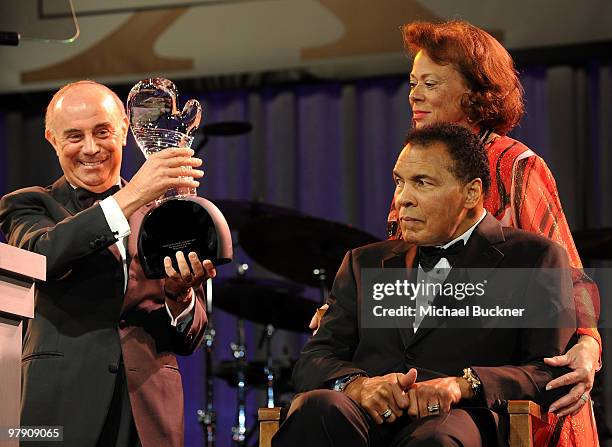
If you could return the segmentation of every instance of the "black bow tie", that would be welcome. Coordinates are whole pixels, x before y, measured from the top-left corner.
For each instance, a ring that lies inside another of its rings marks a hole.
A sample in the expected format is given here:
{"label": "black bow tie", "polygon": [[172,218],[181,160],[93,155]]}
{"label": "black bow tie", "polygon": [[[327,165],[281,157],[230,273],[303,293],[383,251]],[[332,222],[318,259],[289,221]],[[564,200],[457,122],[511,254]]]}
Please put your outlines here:
{"label": "black bow tie", "polygon": [[428,272],[433,269],[435,265],[439,262],[441,258],[446,258],[452,267],[458,255],[465,245],[463,240],[460,240],[445,249],[440,247],[426,246],[419,246],[418,260],[421,267],[424,271]]}
{"label": "black bow tie", "polygon": [[120,188],[117,184],[105,191],[100,193],[95,193],[87,190],[83,188],[77,188],[74,190],[75,198],[75,203],[80,211],[84,210],[90,207],[95,203],[108,197],[119,191]]}

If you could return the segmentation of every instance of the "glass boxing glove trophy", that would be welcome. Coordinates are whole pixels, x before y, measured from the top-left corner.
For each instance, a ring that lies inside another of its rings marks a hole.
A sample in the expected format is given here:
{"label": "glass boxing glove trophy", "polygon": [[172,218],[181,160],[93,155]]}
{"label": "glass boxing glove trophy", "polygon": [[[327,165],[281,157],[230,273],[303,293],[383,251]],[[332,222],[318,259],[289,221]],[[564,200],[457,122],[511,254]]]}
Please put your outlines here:
{"label": "glass boxing glove trophy", "polygon": [[[142,222],[138,238],[138,250],[143,270],[146,276],[152,279],[163,278],[165,274],[163,261],[165,256],[171,257],[176,270],[175,252],[181,251],[186,255],[193,250],[201,260],[210,259],[216,266],[232,261],[232,245],[231,234],[225,218],[213,203],[196,195],[195,188],[171,188],[160,198],[155,201],[155,206],[147,213]],[[193,141],[193,136],[200,122],[202,109],[198,101],[191,98],[185,105],[182,111],[178,111],[178,93],[174,84],[165,78],[151,78],[139,82],[130,91],[127,102],[127,112],[132,133],[145,158],[166,148],[179,147],[190,148]]]}

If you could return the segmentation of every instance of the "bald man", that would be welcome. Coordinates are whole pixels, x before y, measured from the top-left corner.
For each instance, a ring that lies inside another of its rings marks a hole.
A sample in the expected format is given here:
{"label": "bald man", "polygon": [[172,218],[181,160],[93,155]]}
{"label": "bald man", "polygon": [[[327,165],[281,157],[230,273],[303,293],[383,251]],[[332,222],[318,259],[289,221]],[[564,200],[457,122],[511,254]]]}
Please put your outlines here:
{"label": "bald man", "polygon": [[190,355],[202,341],[206,320],[202,282],[216,273],[211,261],[202,261],[193,253],[176,253],[178,271],[174,270],[170,258],[165,259],[166,279],[146,280],[139,261],[136,238],[140,224],[152,201],[171,187],[197,187],[201,162],[190,149],[169,149],[152,155],[128,183],[120,179],[122,152],[126,142],[128,122],[122,102],[109,88],[91,81],[80,81],[63,87],[53,97],[47,109],[45,136],[55,150],[64,175],[51,186],[25,188],[6,195],[0,200],[0,227],[10,244],[47,256],[47,281],[37,286],[34,317],[24,331],[22,367],[22,426],[63,426],[64,446],[183,446],[183,399],[181,379],[175,354]]}

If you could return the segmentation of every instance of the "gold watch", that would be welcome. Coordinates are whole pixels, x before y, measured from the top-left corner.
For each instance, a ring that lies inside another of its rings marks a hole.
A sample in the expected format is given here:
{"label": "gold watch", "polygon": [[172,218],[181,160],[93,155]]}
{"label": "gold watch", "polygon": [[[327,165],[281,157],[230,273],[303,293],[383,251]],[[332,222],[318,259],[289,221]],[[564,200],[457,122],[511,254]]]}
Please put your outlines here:
{"label": "gold watch", "polygon": [[480,390],[482,385],[480,380],[470,367],[463,369],[463,374],[462,378],[467,381],[473,393],[473,397],[477,396],[477,395]]}

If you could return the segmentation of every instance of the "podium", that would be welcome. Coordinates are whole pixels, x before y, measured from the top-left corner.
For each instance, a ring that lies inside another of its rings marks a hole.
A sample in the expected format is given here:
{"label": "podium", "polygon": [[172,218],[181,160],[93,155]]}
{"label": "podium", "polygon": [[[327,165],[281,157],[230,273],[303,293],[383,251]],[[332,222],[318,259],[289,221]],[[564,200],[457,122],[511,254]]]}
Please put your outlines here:
{"label": "podium", "polygon": [[[34,317],[34,299],[35,281],[44,281],[46,277],[46,260],[44,256],[14,247],[0,242],[0,369],[2,376],[0,383],[0,427],[15,427],[20,425],[21,364],[22,346],[22,327],[24,319]],[[0,443],[4,446],[18,446],[18,441],[8,441],[4,438]]]}

